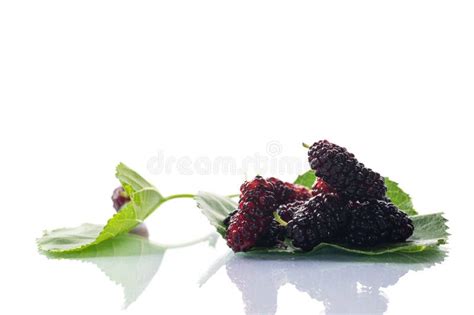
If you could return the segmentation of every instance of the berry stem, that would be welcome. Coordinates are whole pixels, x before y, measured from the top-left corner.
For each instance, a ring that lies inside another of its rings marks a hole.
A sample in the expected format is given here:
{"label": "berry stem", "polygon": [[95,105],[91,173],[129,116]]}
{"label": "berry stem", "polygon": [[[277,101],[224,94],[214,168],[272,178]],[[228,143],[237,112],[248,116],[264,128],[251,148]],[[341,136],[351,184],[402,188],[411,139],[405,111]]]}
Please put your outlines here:
{"label": "berry stem", "polygon": [[275,211],[273,214],[274,217],[277,222],[281,225],[285,227],[286,227],[288,223],[281,218],[279,214]]}
{"label": "berry stem", "polygon": [[309,149],[311,146],[303,142],[302,144],[303,146],[304,147]]}

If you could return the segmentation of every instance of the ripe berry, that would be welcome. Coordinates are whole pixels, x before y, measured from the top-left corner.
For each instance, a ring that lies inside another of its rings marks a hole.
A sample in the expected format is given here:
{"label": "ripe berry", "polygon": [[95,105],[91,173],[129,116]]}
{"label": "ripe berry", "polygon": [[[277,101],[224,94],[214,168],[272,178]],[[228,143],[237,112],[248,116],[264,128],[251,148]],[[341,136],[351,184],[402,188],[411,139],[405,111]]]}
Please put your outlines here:
{"label": "ripe berry", "polygon": [[235,252],[246,251],[256,245],[258,239],[262,237],[269,231],[271,223],[273,219],[273,213],[276,209],[278,204],[275,194],[275,189],[274,184],[258,176],[256,178],[241,185],[241,194],[237,212],[230,218],[226,236],[228,246]]}
{"label": "ripe berry", "polygon": [[308,158],[312,169],[316,171],[317,176],[321,178],[338,192],[356,200],[381,199],[385,198],[386,189],[383,177],[379,174],[366,167],[356,159],[352,153],[350,153],[344,148],[329,142],[326,139],[315,143],[311,146],[308,152]]}
{"label": "ripe berry", "polygon": [[405,213],[401,211],[394,205],[388,202],[380,200],[371,200],[363,202],[352,202],[349,204],[350,214],[350,219],[345,237],[346,242],[353,245],[365,247],[377,245],[388,242],[399,242],[404,241],[412,235],[414,228],[412,221]]}
{"label": "ripe berry", "polygon": [[287,234],[292,240],[294,246],[300,248],[304,251],[309,251],[322,242],[334,240],[342,233],[347,223],[347,209],[346,204],[343,199],[336,194],[332,193],[320,193],[303,204],[294,214],[292,220],[289,221],[287,227]]}
{"label": "ripe berry", "polygon": [[115,189],[112,196],[113,206],[116,211],[119,211],[124,205],[130,201],[130,199],[128,195],[121,185]]}
{"label": "ripe berry", "polygon": [[280,217],[283,221],[288,222],[292,219],[294,214],[305,202],[304,200],[301,200],[290,203],[281,205],[280,206],[277,210],[277,212]]}

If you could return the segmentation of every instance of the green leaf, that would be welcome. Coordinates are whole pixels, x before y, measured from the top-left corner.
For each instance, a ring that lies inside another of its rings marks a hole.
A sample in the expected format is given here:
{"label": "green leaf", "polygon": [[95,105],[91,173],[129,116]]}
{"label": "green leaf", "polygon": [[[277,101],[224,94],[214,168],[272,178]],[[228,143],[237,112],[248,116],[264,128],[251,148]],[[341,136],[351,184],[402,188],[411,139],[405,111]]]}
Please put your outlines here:
{"label": "green leaf", "polygon": [[311,189],[316,181],[316,176],[314,171],[312,170],[310,170],[298,176],[294,182],[296,184],[298,184],[308,188]]}
{"label": "green leaf", "polygon": [[84,224],[78,227],[72,228],[66,228],[50,231],[46,231],[42,237],[37,240],[39,249],[44,251],[65,253],[66,252],[80,251],[90,246],[98,244],[104,241],[131,230],[139,224],[143,222],[165,199],[153,186],[134,171],[121,163],[116,168],[117,171],[116,176],[129,194],[131,201],[121,208],[122,209],[111,218],[104,227],[90,224]]}
{"label": "green leaf", "polygon": [[[115,176],[121,183],[124,188],[126,187],[131,190],[130,195],[134,192],[141,190],[145,188],[154,188],[154,186],[143,178],[137,173],[122,163],[119,163],[116,168],[116,172]],[[129,191],[126,192],[129,193]]]}
{"label": "green leaf", "polygon": [[223,223],[224,219],[228,216],[228,214],[237,209],[237,203],[230,198],[206,192],[198,192],[198,194],[194,197],[196,201],[198,206],[201,210],[203,214],[207,217],[210,222],[216,229],[219,234],[224,238],[226,231],[226,227]]}
{"label": "green leaf", "polygon": [[391,180],[387,177],[385,177],[385,184],[387,188],[387,192],[386,195],[399,209],[403,211],[409,215],[414,215],[418,214],[414,208],[410,196],[401,189],[397,183]]}
{"label": "green leaf", "polygon": [[[387,244],[375,247],[367,248],[359,248],[343,244],[331,243],[322,243],[307,253],[302,253],[297,249],[291,246],[290,242],[286,241],[286,248],[265,249],[257,248],[249,251],[256,254],[280,253],[310,255],[319,251],[323,248],[330,247],[347,252],[368,255],[377,255],[396,252],[405,253],[412,253],[422,251],[436,247],[447,242],[448,235],[447,230],[446,220],[441,213],[411,216],[415,229],[414,234],[405,242]],[[224,237],[226,229],[223,221],[227,215],[237,207],[236,203],[229,198],[205,192],[200,192],[195,198],[203,213],[222,236]]]}

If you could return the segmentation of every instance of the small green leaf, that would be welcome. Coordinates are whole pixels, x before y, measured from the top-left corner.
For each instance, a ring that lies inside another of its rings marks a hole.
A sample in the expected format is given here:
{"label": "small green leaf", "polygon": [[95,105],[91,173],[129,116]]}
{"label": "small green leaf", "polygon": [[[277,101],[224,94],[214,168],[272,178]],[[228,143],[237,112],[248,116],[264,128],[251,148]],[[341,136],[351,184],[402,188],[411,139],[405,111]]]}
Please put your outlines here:
{"label": "small green leaf", "polygon": [[73,228],[59,229],[51,231],[46,231],[42,237],[37,241],[40,250],[61,253],[79,251],[83,250],[88,247],[102,242],[123,233],[130,231],[148,217],[165,199],[153,186],[134,171],[121,163],[117,167],[117,171],[116,176],[124,187],[131,198],[130,202],[123,206],[121,210],[112,217],[103,228],[95,225],[86,224]]}
{"label": "small green leaf", "polygon": [[[279,253],[310,255],[315,253],[323,248],[330,247],[347,252],[368,255],[377,255],[396,252],[405,253],[412,253],[422,251],[436,247],[447,242],[448,235],[447,230],[446,220],[441,213],[411,216],[415,229],[414,234],[405,242],[386,244],[375,247],[367,248],[358,248],[344,244],[332,243],[322,243],[306,254],[291,246],[291,244],[287,239],[286,248],[282,249],[281,248],[269,249],[256,248],[250,252],[258,254]],[[195,198],[203,213],[217,230],[221,236],[225,236],[226,228],[223,221],[229,213],[236,209],[236,203],[229,198],[208,193],[200,192]]]}
{"label": "small green leaf", "polygon": [[386,195],[392,202],[394,204],[401,210],[405,212],[406,214],[411,215],[416,215],[418,214],[414,208],[410,196],[401,189],[397,183],[391,180],[387,177],[385,177],[385,184],[387,188],[387,192]]}
{"label": "small green leaf", "polygon": [[316,181],[316,176],[314,171],[312,170],[310,170],[298,176],[294,182],[296,184],[298,184],[308,188],[311,189]]}

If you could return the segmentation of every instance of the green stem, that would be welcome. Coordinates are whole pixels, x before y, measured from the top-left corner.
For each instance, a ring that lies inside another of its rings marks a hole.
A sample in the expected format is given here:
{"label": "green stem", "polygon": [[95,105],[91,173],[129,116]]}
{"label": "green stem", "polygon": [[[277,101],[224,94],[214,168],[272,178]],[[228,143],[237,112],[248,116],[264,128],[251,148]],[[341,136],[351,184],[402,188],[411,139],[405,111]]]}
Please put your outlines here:
{"label": "green stem", "polygon": [[196,196],[193,194],[174,194],[176,195],[171,195],[163,199],[162,203],[173,199],[184,198],[193,198]]}
{"label": "green stem", "polygon": [[302,142],[303,147],[308,148],[312,147],[311,146],[303,142],[303,144]]}
{"label": "green stem", "polygon": [[273,214],[274,217],[277,222],[281,225],[285,227],[289,224],[283,220],[276,211]]}

